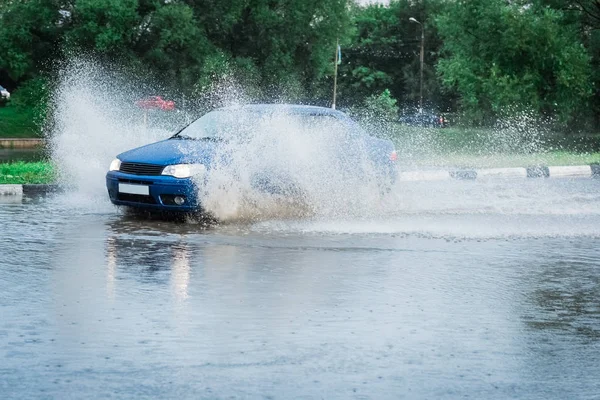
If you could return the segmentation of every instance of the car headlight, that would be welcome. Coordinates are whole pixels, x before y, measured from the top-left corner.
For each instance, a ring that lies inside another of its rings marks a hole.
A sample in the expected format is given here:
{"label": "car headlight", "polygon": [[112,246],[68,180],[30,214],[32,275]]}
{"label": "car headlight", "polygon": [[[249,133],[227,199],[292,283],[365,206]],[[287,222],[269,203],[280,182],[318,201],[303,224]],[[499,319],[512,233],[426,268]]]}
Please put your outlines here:
{"label": "car headlight", "polygon": [[165,175],[172,176],[178,178],[187,178],[198,175],[204,174],[206,167],[202,164],[178,164],[174,165],[169,165],[164,168],[161,175]]}
{"label": "car headlight", "polygon": [[120,168],[121,164],[121,160],[117,159],[114,159],[111,163],[109,169],[109,171],[118,171]]}

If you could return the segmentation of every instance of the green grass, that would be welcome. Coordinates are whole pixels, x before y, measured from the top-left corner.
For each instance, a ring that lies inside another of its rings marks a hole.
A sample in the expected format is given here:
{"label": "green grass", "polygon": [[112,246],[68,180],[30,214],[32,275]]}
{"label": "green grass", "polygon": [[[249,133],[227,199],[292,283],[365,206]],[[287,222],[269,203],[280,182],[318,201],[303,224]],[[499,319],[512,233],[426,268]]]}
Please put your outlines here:
{"label": "green grass", "polygon": [[35,114],[32,110],[20,108],[8,105],[4,107],[0,107],[0,138],[36,138],[41,137],[41,132],[39,128],[35,123]]}
{"label": "green grass", "polygon": [[55,170],[52,164],[47,162],[34,162],[30,163],[24,162],[16,162],[14,163],[8,163],[0,164],[0,184],[47,184],[52,183],[56,180]]}
{"label": "green grass", "polygon": [[388,128],[388,137],[394,141],[401,161],[404,165],[464,168],[523,167],[537,165],[557,166],[564,165],[585,165],[593,163],[600,163],[600,136],[596,134],[563,134],[529,127],[525,128],[490,129],[458,128],[430,129],[395,125]]}

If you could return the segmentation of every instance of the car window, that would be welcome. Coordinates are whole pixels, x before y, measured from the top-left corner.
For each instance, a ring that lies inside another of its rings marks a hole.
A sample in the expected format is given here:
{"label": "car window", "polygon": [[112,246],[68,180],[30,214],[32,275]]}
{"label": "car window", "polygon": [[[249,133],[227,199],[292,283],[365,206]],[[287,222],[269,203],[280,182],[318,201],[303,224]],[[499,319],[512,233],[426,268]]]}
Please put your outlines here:
{"label": "car window", "polygon": [[301,113],[278,113],[256,112],[248,111],[216,110],[206,114],[181,131],[180,135],[198,139],[205,138],[215,138],[224,139],[247,136],[257,132],[262,128],[282,124],[295,129],[305,130],[309,132],[319,133],[319,132],[332,134],[336,131],[350,132],[354,127],[350,120],[340,119],[332,115]]}

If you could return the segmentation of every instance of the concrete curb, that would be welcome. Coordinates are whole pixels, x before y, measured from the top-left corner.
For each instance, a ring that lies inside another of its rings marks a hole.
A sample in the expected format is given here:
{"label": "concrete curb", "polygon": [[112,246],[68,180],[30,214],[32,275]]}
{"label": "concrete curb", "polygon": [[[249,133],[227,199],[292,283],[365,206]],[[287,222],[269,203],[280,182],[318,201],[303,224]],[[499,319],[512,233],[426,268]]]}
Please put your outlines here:
{"label": "concrete curb", "polygon": [[581,166],[557,166],[553,167],[543,166],[537,166],[514,168],[495,168],[473,169],[436,170],[428,171],[412,171],[400,172],[399,181],[421,181],[458,180],[482,180],[492,178],[595,178],[600,178],[600,165],[583,165]]}
{"label": "concrete curb", "polygon": [[27,195],[31,196],[36,195],[42,195],[59,192],[61,189],[59,185],[53,184],[0,184],[0,196],[7,195],[11,195],[18,196]]}
{"label": "concrete curb", "polygon": [[22,196],[23,194],[23,185],[13,184],[2,184],[4,185],[0,185],[0,195],[15,196]]}
{"label": "concrete curb", "polygon": [[62,188],[58,185],[54,184],[23,184],[23,195],[40,195],[59,192]]}

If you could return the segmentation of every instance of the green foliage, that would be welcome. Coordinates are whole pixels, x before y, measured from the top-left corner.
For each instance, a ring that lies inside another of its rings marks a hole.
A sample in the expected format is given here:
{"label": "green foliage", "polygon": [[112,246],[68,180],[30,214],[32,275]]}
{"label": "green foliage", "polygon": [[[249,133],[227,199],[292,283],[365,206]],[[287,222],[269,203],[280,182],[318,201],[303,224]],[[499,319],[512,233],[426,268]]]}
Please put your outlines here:
{"label": "green foliage", "polygon": [[354,104],[362,102],[364,98],[389,88],[394,97],[398,99],[403,106],[417,105],[420,95],[420,66],[421,26],[408,20],[413,17],[424,24],[425,42],[424,73],[424,97],[428,105],[444,107],[448,100],[440,94],[440,89],[434,68],[439,56],[440,42],[435,25],[431,23],[443,5],[443,0],[432,0],[425,2],[416,2],[409,0],[397,0],[390,3],[389,7],[374,5],[354,8],[353,13],[356,27],[351,47],[342,50],[346,56],[341,67],[340,92],[340,102]]}
{"label": "green foliage", "polygon": [[354,118],[358,120],[365,129],[372,133],[386,138],[393,130],[393,125],[396,125],[396,120],[398,116],[398,111],[397,100],[393,98],[389,90],[386,89],[379,94],[374,94],[365,98],[362,103],[348,109],[349,114]]}
{"label": "green foliage", "polygon": [[14,163],[6,163],[0,164],[0,184],[46,184],[54,182],[56,178],[55,170],[51,163],[44,162],[18,162]]}
{"label": "green foliage", "polygon": [[318,93],[321,88],[320,82],[333,72],[332,64],[335,47],[336,37],[344,39],[351,26],[350,16],[347,12],[348,0],[307,0],[303,1],[269,0],[252,0],[241,8],[241,16],[232,26],[231,30],[220,40],[227,42],[227,46],[220,46],[227,49],[234,63],[238,58],[253,61],[260,73],[260,81],[256,83],[263,88],[266,95],[272,98],[291,92],[289,97],[294,98],[298,85],[311,93]]}
{"label": "green foliage", "polygon": [[60,22],[59,6],[60,0],[16,0],[4,4],[0,9],[0,71],[4,70],[12,80],[18,81],[36,76],[41,69],[45,69],[49,60],[55,59],[58,53],[58,48],[63,27]]}
{"label": "green foliage", "polygon": [[374,116],[384,121],[392,121],[398,118],[398,111],[397,100],[392,97],[389,90],[385,89],[380,95],[372,95],[366,98],[364,102],[364,112],[368,115]]}
{"label": "green foliage", "polygon": [[179,85],[190,90],[205,74],[206,60],[211,57],[216,51],[209,42],[204,32],[195,19],[193,10],[190,6],[180,3],[168,3],[156,10],[148,21],[146,34],[140,40],[144,41],[139,45],[145,50],[142,58],[144,62],[152,66],[154,71],[158,72],[165,84],[174,86]]}
{"label": "green foliage", "polygon": [[140,16],[137,12],[138,0],[75,0],[70,11],[69,28],[64,36],[69,47],[113,55],[122,55],[127,53],[133,45],[140,23]]}
{"label": "green foliage", "polygon": [[[422,28],[424,33],[424,107],[453,112],[458,106],[471,122],[492,124],[496,119],[526,112],[535,115],[559,116],[561,121],[583,120],[594,115],[600,125],[600,17],[599,0],[392,0],[389,5],[358,6],[353,0],[12,0],[0,1],[0,83],[13,89],[16,105],[45,108],[44,84],[31,79],[43,76],[51,80],[64,58],[82,54],[141,76],[154,76],[156,81],[145,86],[160,86],[163,94],[196,99],[187,103],[197,105],[206,93],[225,85],[244,88],[236,91],[255,101],[295,101],[328,105],[332,95],[335,45],[338,38],[342,46],[342,58],[338,78],[338,105],[346,107],[376,103],[384,90],[404,108],[417,105],[420,95],[420,54]],[[422,25],[408,21],[415,17]]]}
{"label": "green foliage", "polygon": [[49,89],[46,81],[43,77],[39,76],[22,83],[17,90],[13,92],[11,99],[11,104],[16,107],[25,108],[34,108],[40,106],[40,108],[45,108],[49,97]]}
{"label": "green foliage", "polygon": [[211,82],[224,76],[239,78],[246,82],[253,81],[271,99],[281,96],[290,98],[313,97],[323,91],[323,83],[331,78],[331,64],[336,38],[345,41],[352,26],[348,10],[351,0],[233,0],[224,2],[215,0],[174,0],[170,1],[148,0],[17,0],[0,5],[0,55],[0,78],[5,72],[16,83],[37,75],[41,67],[51,70],[62,54],[86,54],[98,59],[120,64],[137,71],[145,70],[159,77],[161,85],[173,92],[194,93]]}
{"label": "green foliage", "polygon": [[596,129],[600,128],[600,0],[536,0],[532,3],[537,7],[543,8],[548,7],[559,11],[563,14],[562,24],[566,25],[579,32],[580,39],[585,46],[591,58],[592,73],[591,78],[595,92],[591,102],[591,107],[581,108],[579,112],[575,127],[580,129],[584,129],[590,126],[590,122],[595,122]]}
{"label": "green foliage", "polygon": [[9,105],[5,107],[0,107],[0,137],[5,138],[27,138],[40,136],[40,130],[38,125],[34,122],[36,117],[33,110],[29,108],[19,108],[12,105]]}
{"label": "green foliage", "polygon": [[28,115],[33,125],[37,128],[36,131],[40,131],[45,122],[47,111],[47,106],[49,101],[50,91],[46,79],[42,75],[23,82],[13,94],[11,98],[11,106],[16,108],[18,113],[24,114]]}
{"label": "green foliage", "polygon": [[561,24],[562,16],[560,12],[546,8],[528,7],[502,0],[471,0],[468,7],[461,1],[450,3],[446,11],[437,18],[437,25],[444,42],[445,57],[438,62],[437,69],[443,84],[448,88],[457,90],[461,97],[461,105],[474,121],[483,122],[528,111],[539,114],[558,115],[564,122],[573,117],[591,94],[590,75],[590,58],[570,27]]}

